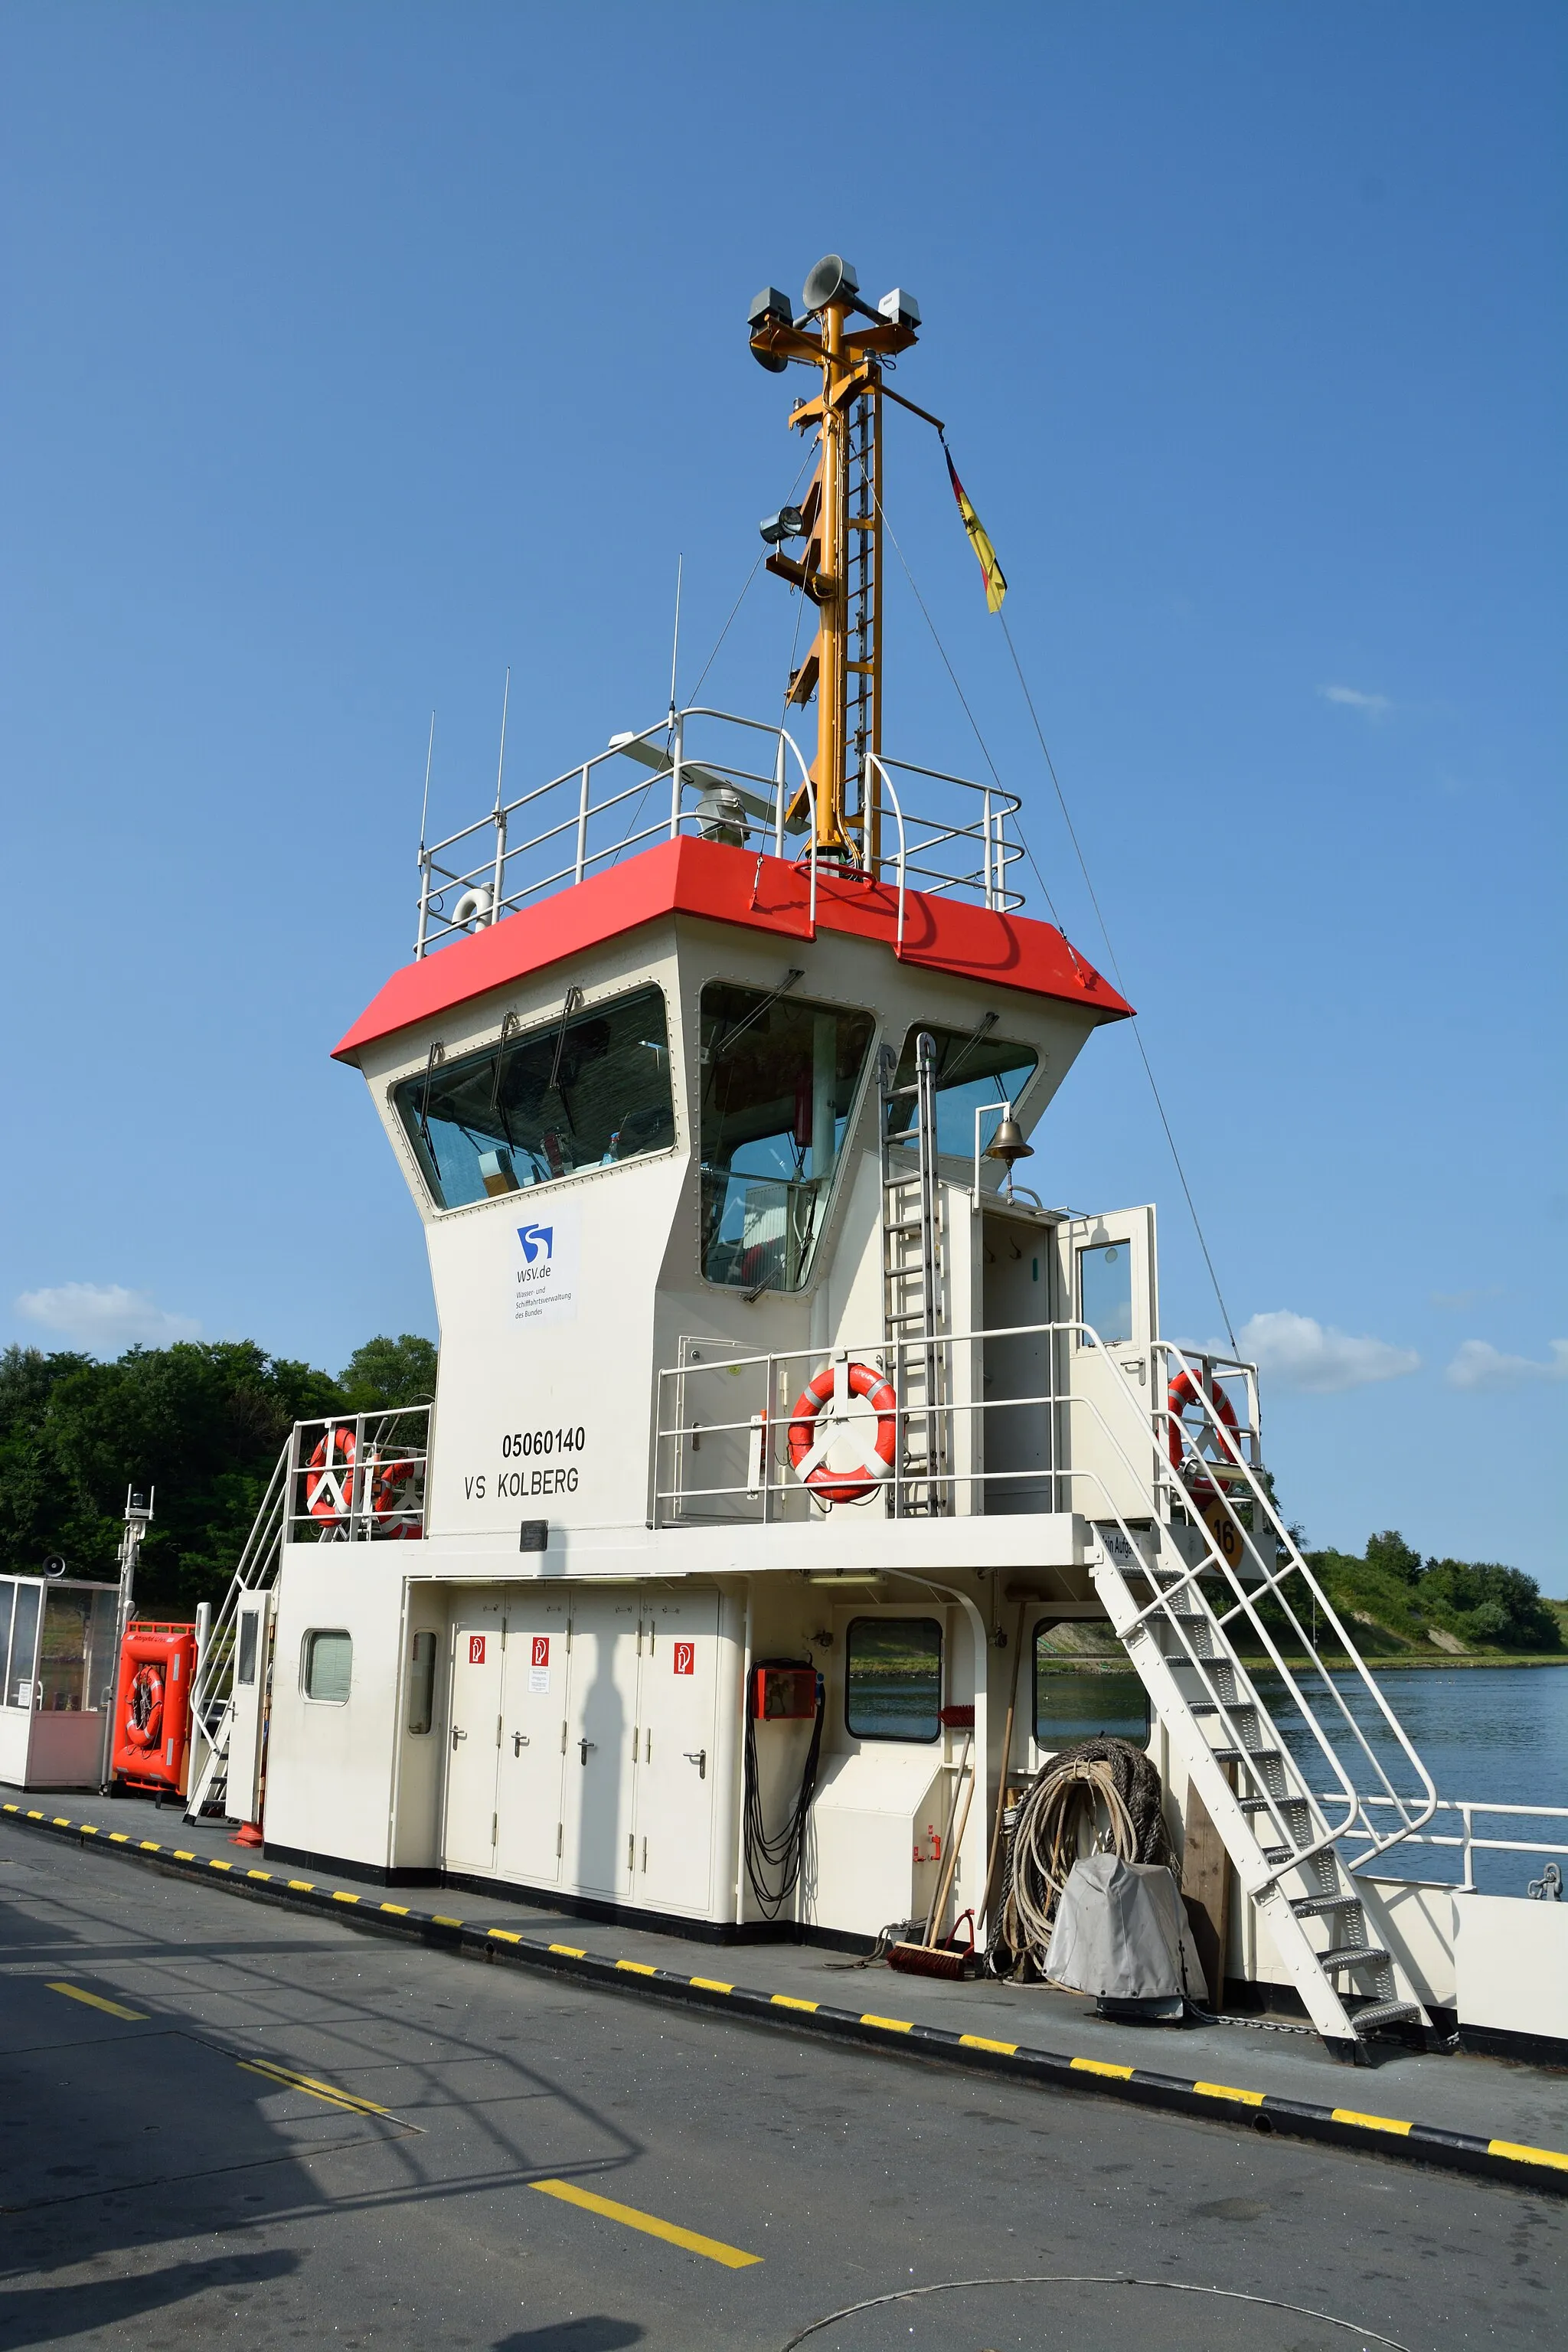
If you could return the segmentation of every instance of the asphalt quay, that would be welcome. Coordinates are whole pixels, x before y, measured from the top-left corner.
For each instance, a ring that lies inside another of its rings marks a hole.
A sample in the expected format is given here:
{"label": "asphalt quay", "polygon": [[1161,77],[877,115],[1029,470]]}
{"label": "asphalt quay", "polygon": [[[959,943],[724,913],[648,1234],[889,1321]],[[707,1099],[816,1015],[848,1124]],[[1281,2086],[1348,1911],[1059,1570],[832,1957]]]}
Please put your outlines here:
{"label": "asphalt quay", "polygon": [[876,2052],[661,2001],[619,1998],[574,1976],[474,1965],[458,1951],[353,1932],[344,1910],[225,1901],[189,1869],[110,1866],[95,1846],[0,1820],[0,1960],[5,1984],[4,2111],[27,2119],[0,2159],[9,2265],[0,2346],[56,2341],[147,2348],[186,2343],[490,2346],[498,2352],[783,2352],[786,2345],[874,2352],[889,2347],[1121,2348],[1131,2327],[1157,2327],[1171,2347],[1488,2347],[1500,2352],[1554,2342],[1568,2210],[1530,2188],[1382,2165],[1364,2151],[1323,2148],[932,2067],[890,2064]]}
{"label": "asphalt quay", "polygon": [[789,2009],[802,2029],[872,2042],[911,2059],[1002,2069],[1141,2104],[1219,2113],[1244,2128],[1280,2131],[1342,2144],[1367,2139],[1384,2155],[1503,2175],[1521,2168],[1568,2194],[1568,2071],[1527,2066],[1470,2053],[1428,2054],[1391,2042],[1373,2045],[1371,2066],[1350,2068],[1333,2059],[1311,2032],[1287,2021],[1143,2028],[1098,2018],[1091,2001],[1047,1987],[909,1977],[816,1947],[776,1942],[718,1943],[643,1925],[632,1918],[590,1919],[482,1885],[394,1886],[339,1867],[320,1867],[237,1846],[226,1823],[185,1822],[175,1809],[132,1799],[68,1811],[79,1799],[0,1808],[0,1819],[106,1848],[149,1867],[172,1867],[268,1901],[332,1906],[364,1928],[441,1943],[473,1955],[579,1974],[661,2000],[743,2010],[753,2018]]}

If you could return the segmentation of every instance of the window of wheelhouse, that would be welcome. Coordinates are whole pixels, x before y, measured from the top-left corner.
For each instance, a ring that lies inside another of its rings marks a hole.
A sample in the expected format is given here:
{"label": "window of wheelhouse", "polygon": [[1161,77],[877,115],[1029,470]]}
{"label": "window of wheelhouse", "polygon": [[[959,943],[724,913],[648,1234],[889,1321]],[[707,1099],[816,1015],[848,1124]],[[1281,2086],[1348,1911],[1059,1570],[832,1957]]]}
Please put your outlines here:
{"label": "window of wheelhouse", "polygon": [[[936,1118],[938,1152],[972,1159],[975,1139],[975,1112],[980,1107],[1007,1101],[1016,1105],[1037,1068],[1038,1055],[1034,1047],[1000,1039],[984,1031],[954,1031],[920,1023],[907,1033],[894,1081],[896,1090],[912,1087],[916,1076],[916,1040],[923,1029],[931,1034],[936,1045]],[[914,1128],[917,1123],[913,1095],[896,1093],[888,1111],[889,1134]],[[982,1129],[983,1144],[994,1128]]]}
{"label": "window of wheelhouse", "polygon": [[700,997],[701,1272],[709,1281],[744,1291],[797,1290],[806,1282],[875,1031],[872,1015],[727,983],[705,985]]}
{"label": "window of wheelhouse", "polygon": [[454,1208],[537,1185],[589,1168],[610,1166],[671,1147],[675,1139],[665,996],[651,986],[524,1032],[514,1030],[484,1050],[450,1062],[437,1060],[394,1089],[394,1103],[437,1207]]}

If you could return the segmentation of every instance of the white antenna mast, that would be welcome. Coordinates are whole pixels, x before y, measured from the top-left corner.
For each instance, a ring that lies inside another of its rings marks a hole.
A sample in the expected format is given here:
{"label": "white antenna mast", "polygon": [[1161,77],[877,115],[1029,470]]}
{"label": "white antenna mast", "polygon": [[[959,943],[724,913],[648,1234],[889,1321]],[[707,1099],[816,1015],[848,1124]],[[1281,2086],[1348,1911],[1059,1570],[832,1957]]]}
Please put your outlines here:
{"label": "white antenna mast", "polygon": [[678,554],[678,569],[670,682],[669,710],[670,721],[674,720],[677,705],[676,700],[683,555]]}
{"label": "white antenna mast", "polygon": [[431,716],[424,787],[419,840],[419,849],[421,860],[425,852],[426,835],[428,799],[433,757],[433,745],[436,713],[433,709]]}
{"label": "white antenna mast", "polygon": [[501,719],[495,807],[498,817],[501,807],[501,801],[508,709],[510,691],[510,664],[506,671],[503,690],[503,708]]}

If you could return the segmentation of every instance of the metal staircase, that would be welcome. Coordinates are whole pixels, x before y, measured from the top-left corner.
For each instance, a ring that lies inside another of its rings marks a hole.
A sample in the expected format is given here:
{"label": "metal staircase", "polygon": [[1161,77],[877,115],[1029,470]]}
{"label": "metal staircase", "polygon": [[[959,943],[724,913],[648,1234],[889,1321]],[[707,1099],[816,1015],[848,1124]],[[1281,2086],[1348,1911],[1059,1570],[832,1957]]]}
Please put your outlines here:
{"label": "metal staircase", "polygon": [[[883,1047],[879,1062],[883,1302],[886,1369],[900,1403],[900,1436],[893,1496],[895,1517],[947,1515],[952,1507],[945,1470],[945,1443],[950,1415],[943,1411],[946,1350],[937,1344],[943,1329],[942,1227],[935,1114],[935,1039],[922,1031],[916,1040],[916,1076],[912,1084],[898,1087],[892,1049]],[[913,1123],[894,1125],[905,1105],[913,1109]],[[917,1160],[911,1170],[907,1154],[912,1145]]]}
{"label": "metal staircase", "polygon": [[234,1714],[234,1673],[238,1609],[245,1595],[269,1589],[277,1580],[286,1521],[292,1437],[281,1452],[223,1601],[198,1659],[192,1697],[193,1732],[205,1748],[205,1758],[194,1780],[184,1818],[194,1822],[205,1813],[223,1814],[226,1797],[229,1747]]}
{"label": "metal staircase", "polygon": [[[1166,1447],[1168,1408],[1158,1408],[1150,1522],[1097,1524],[1091,1576],[1185,1773],[1203,1799],[1239,1878],[1314,2026],[1338,2055],[1367,2063],[1366,2037],[1392,2026],[1439,2039],[1400,1958],[1380,1891],[1346,1864],[1337,1842],[1354,1830],[1359,1871],[1429,1820],[1436,1802],[1433,1783],[1270,1499],[1264,1475],[1214,1410],[1213,1387],[1173,1349],[1163,1349],[1173,1370],[1190,1373],[1208,1423],[1202,1434],[1215,1459],[1202,1462],[1186,1446]],[[1401,1794],[1318,1649],[1320,1622],[1372,1697],[1371,1720],[1420,1783],[1417,1794]],[[1286,1717],[1335,1788],[1326,1799],[1316,1793],[1238,1654],[1236,1638],[1245,1628],[1248,1649],[1262,1653],[1283,1680]],[[1284,1625],[1265,1616],[1264,1601],[1274,1602]],[[1377,1786],[1363,1798],[1356,1781],[1369,1777]]]}

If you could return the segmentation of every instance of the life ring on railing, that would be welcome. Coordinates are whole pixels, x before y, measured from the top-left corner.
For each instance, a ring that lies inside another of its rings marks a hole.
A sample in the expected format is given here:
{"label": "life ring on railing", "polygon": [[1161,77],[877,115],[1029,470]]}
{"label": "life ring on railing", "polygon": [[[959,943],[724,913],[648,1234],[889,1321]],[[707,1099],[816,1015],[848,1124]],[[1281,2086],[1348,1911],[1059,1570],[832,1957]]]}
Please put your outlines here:
{"label": "life ring on railing", "polygon": [[877,1417],[875,1445],[862,1449],[862,1472],[848,1474],[830,1468],[824,1456],[835,1435],[850,1434],[843,1422],[835,1419],[833,1435],[817,1436],[819,1417],[835,1392],[835,1367],[830,1363],[817,1371],[798,1398],[787,1429],[790,1463],[804,1483],[826,1503],[860,1502],[871,1496],[894,1468],[898,1442],[897,1394],[881,1371],[854,1360],[846,1366],[846,1386],[851,1394],[864,1399]]}
{"label": "life ring on railing", "polygon": [[382,1462],[375,1471],[373,1486],[372,1511],[374,1523],[394,1520],[396,1524],[377,1526],[374,1530],[384,1538],[422,1539],[423,1528],[408,1516],[416,1506],[404,1500],[404,1491],[417,1480],[422,1465],[416,1457],[398,1457]]}
{"label": "life ring on railing", "polygon": [[[1167,1398],[1169,1457],[1173,1467],[1180,1474],[1188,1442],[1200,1460],[1199,1447],[1215,1430],[1215,1421],[1206,1417],[1204,1428],[1194,1434],[1187,1432],[1180,1415],[1190,1406],[1201,1406],[1208,1415],[1210,1408],[1226,1432],[1231,1450],[1231,1465],[1239,1469],[1242,1460],[1239,1441],[1239,1426],[1235,1408],[1224,1389],[1215,1381],[1208,1392],[1190,1370],[1183,1369],[1170,1381]],[[1201,1474],[1187,1476],[1185,1483],[1190,1496],[1201,1508],[1218,1498],[1219,1487]]]}
{"label": "life ring on railing", "polygon": [[163,1680],[153,1664],[142,1663],[132,1679],[128,1695],[129,1706],[124,1727],[126,1739],[138,1749],[154,1749],[159,1746],[163,1709]]}
{"label": "life ring on railing", "polygon": [[351,1511],[351,1498],[344,1486],[344,1477],[351,1478],[355,1456],[355,1440],[353,1429],[340,1426],[319,1441],[310,1459],[304,1484],[305,1505],[309,1515],[325,1526],[336,1528],[345,1524]]}

